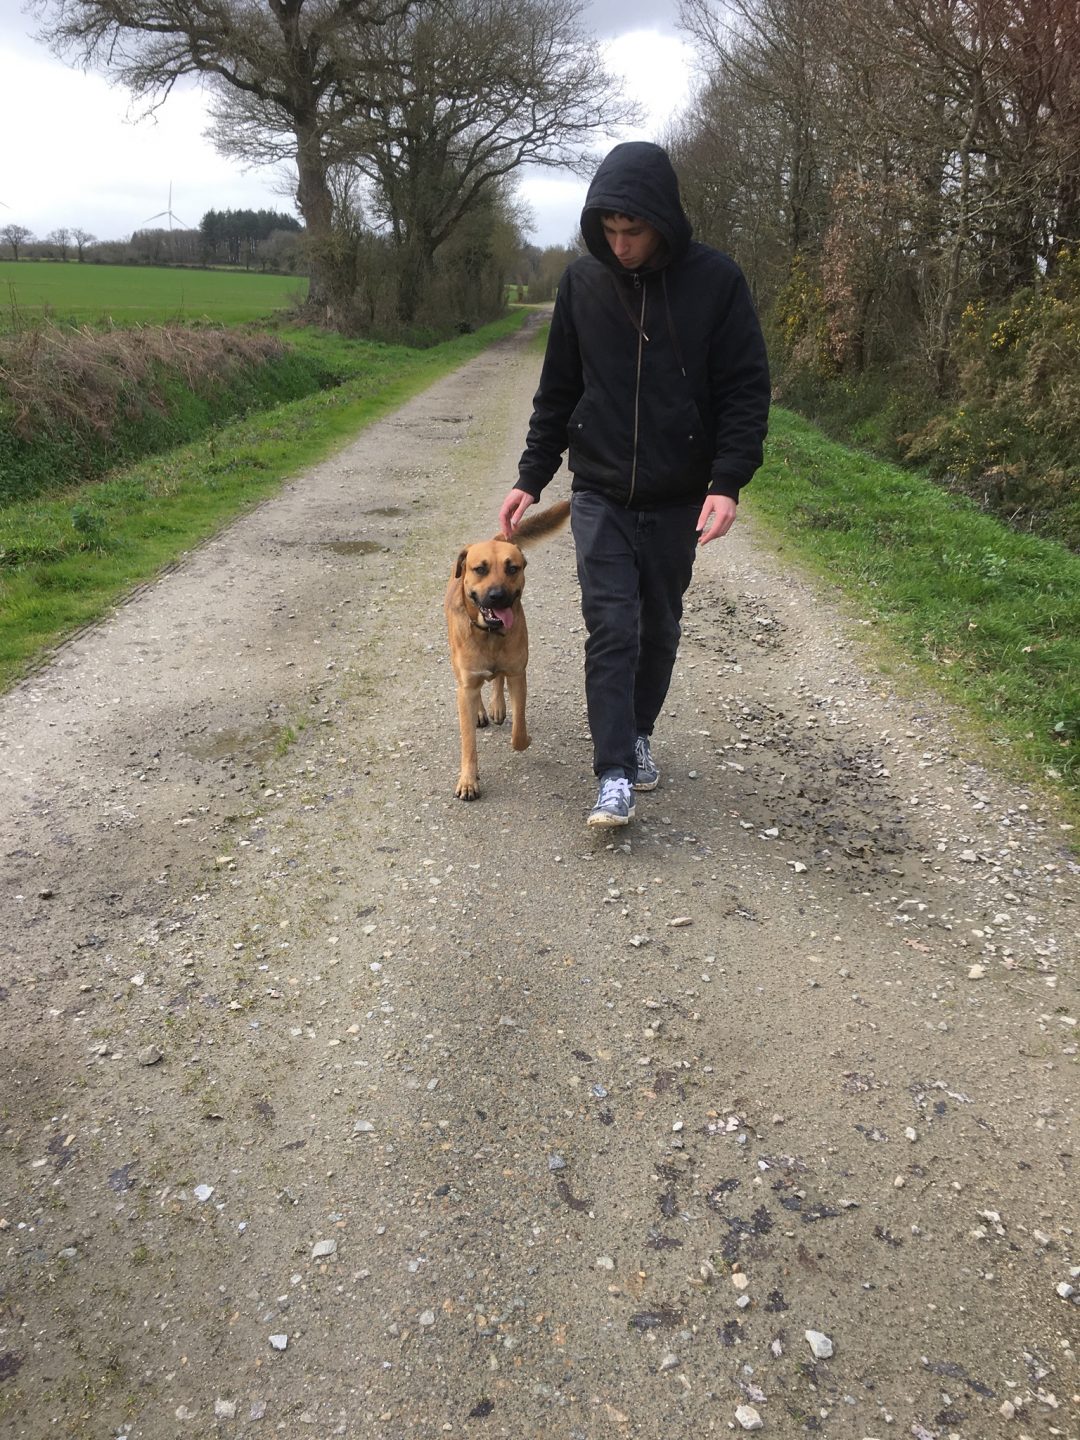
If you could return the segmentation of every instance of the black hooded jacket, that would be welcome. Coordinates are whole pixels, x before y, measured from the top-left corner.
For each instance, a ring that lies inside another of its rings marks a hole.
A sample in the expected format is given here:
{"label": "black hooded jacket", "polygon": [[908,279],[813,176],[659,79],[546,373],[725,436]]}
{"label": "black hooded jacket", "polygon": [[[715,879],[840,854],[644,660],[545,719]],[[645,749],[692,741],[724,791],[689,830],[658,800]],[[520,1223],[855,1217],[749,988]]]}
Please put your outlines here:
{"label": "black hooded jacket", "polygon": [[[731,258],[691,239],[691,226],[682,208],[676,174],[664,149],[650,143],[634,142],[617,145],[600,165],[588,192],[580,224],[590,253],[571,264],[560,281],[542,373],[517,484],[536,497],[556,472],[568,447],[574,490],[595,490],[624,505],[644,509],[703,500],[707,492],[735,497],[761,463],[770,397],[768,366],[762,334],[743,274]],[[602,217],[608,212],[645,220],[658,231],[664,242],[646,268],[628,272],[614,256],[603,232]]]}

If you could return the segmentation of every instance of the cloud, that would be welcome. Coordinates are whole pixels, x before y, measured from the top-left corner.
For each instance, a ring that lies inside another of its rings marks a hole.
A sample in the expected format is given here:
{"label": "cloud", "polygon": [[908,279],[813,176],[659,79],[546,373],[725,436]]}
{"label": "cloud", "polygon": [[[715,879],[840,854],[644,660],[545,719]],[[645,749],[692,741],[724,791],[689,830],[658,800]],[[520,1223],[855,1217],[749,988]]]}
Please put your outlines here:
{"label": "cloud", "polygon": [[[609,135],[596,137],[595,148],[600,155],[622,140],[649,140],[661,143],[670,124],[686,106],[693,90],[695,54],[688,42],[656,29],[639,29],[616,36],[602,43],[605,62],[612,73],[622,78],[627,95],[639,101],[645,113],[641,126],[623,127]],[[518,187],[536,221],[529,241],[541,247],[566,244],[576,231],[589,180],[546,170],[530,171]]]}
{"label": "cloud", "polygon": [[[244,172],[236,162],[219,156],[204,135],[208,122],[206,99],[196,85],[178,86],[154,116],[142,118],[127,92],[98,75],[64,65],[25,32],[25,24],[9,23],[13,0],[0,0],[5,39],[0,43],[0,133],[6,138],[0,172],[0,221],[23,224],[41,239],[60,226],[84,228],[101,239],[123,239],[168,208],[170,184],[175,222],[196,226],[207,209],[260,208],[296,213],[285,174],[266,168]],[[627,93],[640,101],[646,113],[644,124],[595,140],[598,155],[622,139],[659,139],[690,95],[694,54],[685,40],[657,25],[612,36],[602,43],[608,68],[623,79]],[[575,231],[588,182],[542,168],[523,172],[519,191],[534,217],[533,243],[564,244]],[[588,17],[602,34],[635,16],[595,0]],[[167,217],[152,222],[167,228]]]}
{"label": "cloud", "polygon": [[[267,208],[293,213],[292,201],[278,192],[279,179],[269,169],[245,175],[235,162],[220,157],[203,135],[208,123],[205,98],[198,88],[176,89],[156,115],[140,117],[127,92],[96,74],[74,70],[46,58],[18,52],[0,45],[0,133],[8,139],[0,172],[0,197],[3,219],[24,225],[40,238],[59,226],[84,228],[102,239],[125,238],[168,206],[170,184],[176,222],[196,227],[208,208]],[[153,222],[167,228],[168,218]]]}

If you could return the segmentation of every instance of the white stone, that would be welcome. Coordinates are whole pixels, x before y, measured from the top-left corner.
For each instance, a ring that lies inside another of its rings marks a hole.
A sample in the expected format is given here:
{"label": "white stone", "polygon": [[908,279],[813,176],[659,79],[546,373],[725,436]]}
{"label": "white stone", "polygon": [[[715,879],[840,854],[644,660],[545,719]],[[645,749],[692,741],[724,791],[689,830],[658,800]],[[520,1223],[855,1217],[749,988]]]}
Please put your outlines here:
{"label": "white stone", "polygon": [[807,1330],[803,1333],[816,1359],[823,1359],[831,1357],[834,1352],[833,1342],[828,1336],[821,1332],[813,1330]]}
{"label": "white stone", "polygon": [[751,1431],[763,1428],[763,1422],[759,1413],[753,1406],[744,1405],[738,1407],[735,1412],[735,1419],[743,1430]]}

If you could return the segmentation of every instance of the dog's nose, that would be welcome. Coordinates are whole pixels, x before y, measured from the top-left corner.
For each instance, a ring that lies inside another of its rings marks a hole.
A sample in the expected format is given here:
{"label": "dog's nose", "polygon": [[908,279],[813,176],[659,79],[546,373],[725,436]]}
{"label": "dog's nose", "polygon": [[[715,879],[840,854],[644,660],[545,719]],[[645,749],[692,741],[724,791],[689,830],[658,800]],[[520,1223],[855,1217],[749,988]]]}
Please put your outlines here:
{"label": "dog's nose", "polygon": [[497,607],[509,605],[512,601],[512,597],[509,591],[505,587],[499,586],[493,588],[486,593],[486,604],[490,607]]}

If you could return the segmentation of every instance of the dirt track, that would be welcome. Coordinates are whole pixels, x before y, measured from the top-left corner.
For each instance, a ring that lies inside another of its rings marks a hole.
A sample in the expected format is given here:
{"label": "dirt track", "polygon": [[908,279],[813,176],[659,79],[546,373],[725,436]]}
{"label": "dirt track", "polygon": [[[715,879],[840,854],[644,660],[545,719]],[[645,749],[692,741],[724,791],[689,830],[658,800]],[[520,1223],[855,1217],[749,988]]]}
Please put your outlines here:
{"label": "dirt track", "polygon": [[[491,532],[523,438],[538,363],[517,337],[445,380],[190,557],[0,702],[0,1117],[0,1434],[13,1437],[334,1436],[665,1437],[729,1434],[758,1415],[765,1436],[1080,1436],[1080,1186],[1076,1151],[1079,883],[1059,826],[1033,799],[970,763],[940,706],[898,694],[862,654],[866,632],[740,524],[698,560],[674,688],[654,741],[664,780],[615,840],[583,826],[592,791],[572,546],[565,534],[531,554],[526,598],[532,644],[529,751],[513,755],[507,728],[480,737],[481,801],[455,801],[456,728],[440,596],[459,546]],[[830,1337],[832,1356],[815,1357],[806,1331]]]}

